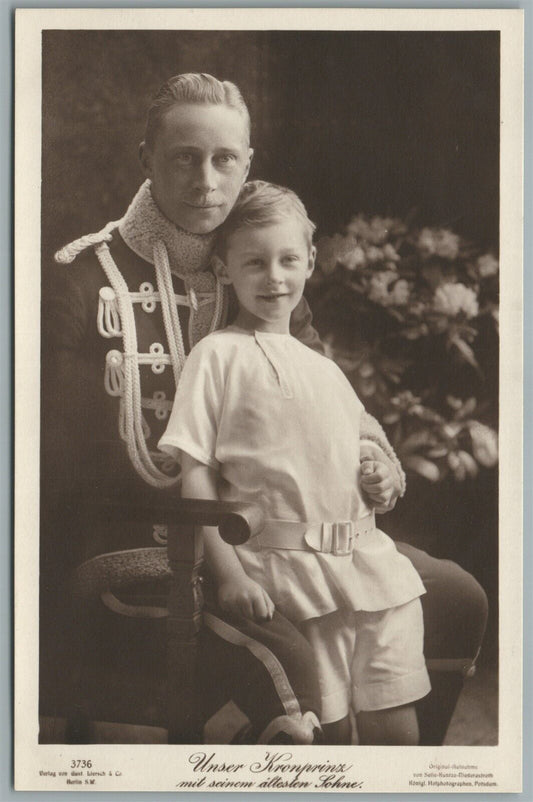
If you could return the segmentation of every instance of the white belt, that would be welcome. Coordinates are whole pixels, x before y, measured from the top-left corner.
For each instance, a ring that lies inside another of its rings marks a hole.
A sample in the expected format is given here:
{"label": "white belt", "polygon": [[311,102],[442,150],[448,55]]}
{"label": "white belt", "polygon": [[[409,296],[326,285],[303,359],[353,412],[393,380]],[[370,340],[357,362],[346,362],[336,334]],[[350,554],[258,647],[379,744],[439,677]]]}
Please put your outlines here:
{"label": "white belt", "polygon": [[312,523],[272,519],[267,520],[264,530],[249,541],[258,543],[262,548],[275,548],[287,550],[310,550],[337,556],[347,555],[369,541],[376,533],[375,514],[371,513],[355,521]]}

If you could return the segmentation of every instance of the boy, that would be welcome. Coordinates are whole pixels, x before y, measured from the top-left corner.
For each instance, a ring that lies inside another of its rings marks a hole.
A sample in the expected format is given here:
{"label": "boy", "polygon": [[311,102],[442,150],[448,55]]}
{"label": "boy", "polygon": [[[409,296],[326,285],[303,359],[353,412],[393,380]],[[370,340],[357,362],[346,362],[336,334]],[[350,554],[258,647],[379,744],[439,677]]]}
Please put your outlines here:
{"label": "boy", "polygon": [[263,533],[236,549],[223,542],[215,529],[204,528],[205,559],[216,581],[219,605],[231,615],[259,621],[269,620],[276,609],[299,627],[312,646],[321,689],[322,717],[327,743],[349,742],[349,709],[356,709],[359,738],[361,743],[417,744],[418,728],[413,702],[429,692],[430,687],[422,651],[423,627],[419,597],[425,592],[417,572],[386,535],[375,528],[374,515],[359,490],[359,484],[380,504],[383,490],[360,466],[359,423],[363,407],[338,366],[290,337],[290,314],[301,300],[305,282],[314,268],[313,228],[300,201],[290,190],[258,181],[246,184],[219,235],[215,271],[220,282],[232,285],[240,306],[232,326],[206,337],[194,348],[184,367],[168,427],[158,446],[181,459],[183,496],[255,501],[263,507],[268,522]]}

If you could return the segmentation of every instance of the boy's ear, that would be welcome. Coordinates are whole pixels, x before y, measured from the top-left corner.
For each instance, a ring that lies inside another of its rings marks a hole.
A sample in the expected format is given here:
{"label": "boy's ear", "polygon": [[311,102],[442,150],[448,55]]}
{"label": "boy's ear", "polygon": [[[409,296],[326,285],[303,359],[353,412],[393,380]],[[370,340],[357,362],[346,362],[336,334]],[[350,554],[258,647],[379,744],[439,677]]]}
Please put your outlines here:
{"label": "boy's ear", "polygon": [[313,272],[315,267],[316,252],[316,248],[313,244],[310,249],[308,261],[307,278],[311,276]]}
{"label": "boy's ear", "polygon": [[227,271],[226,265],[218,255],[214,254],[211,260],[211,264],[213,271],[221,283],[226,284],[230,284],[232,283]]}
{"label": "boy's ear", "polygon": [[143,173],[147,179],[152,177],[152,161],[151,152],[144,141],[139,144],[139,159]]}

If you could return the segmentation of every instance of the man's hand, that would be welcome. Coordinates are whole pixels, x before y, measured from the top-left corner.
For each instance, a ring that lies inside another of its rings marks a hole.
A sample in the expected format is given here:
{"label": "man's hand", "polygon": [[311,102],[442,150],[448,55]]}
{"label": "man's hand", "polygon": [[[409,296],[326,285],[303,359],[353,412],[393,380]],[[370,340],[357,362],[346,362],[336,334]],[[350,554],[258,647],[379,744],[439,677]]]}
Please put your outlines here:
{"label": "man's hand", "polygon": [[218,590],[218,600],[222,609],[233,614],[240,615],[255,621],[268,621],[272,619],[275,607],[268,593],[256,582],[244,574],[242,577],[220,583]]}
{"label": "man's hand", "polygon": [[392,509],[395,505],[398,494],[397,487],[397,477],[391,470],[388,464],[382,461],[366,459],[361,462],[361,485],[362,489],[371,502],[376,512],[383,513]]}

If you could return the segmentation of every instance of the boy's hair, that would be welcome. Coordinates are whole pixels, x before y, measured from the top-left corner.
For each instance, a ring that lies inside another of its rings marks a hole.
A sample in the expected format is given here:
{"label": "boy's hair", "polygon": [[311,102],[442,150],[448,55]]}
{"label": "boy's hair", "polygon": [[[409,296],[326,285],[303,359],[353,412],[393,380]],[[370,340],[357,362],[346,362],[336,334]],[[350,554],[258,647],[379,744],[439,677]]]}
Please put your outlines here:
{"label": "boy's hair", "polygon": [[225,221],[218,230],[215,247],[216,254],[224,260],[226,254],[228,239],[238,230],[248,227],[259,227],[266,226],[283,221],[290,217],[296,217],[300,220],[306,240],[311,248],[315,225],[309,218],[304,205],[297,195],[290,189],[274,184],[259,180],[245,183],[233,207]]}
{"label": "boy's hair", "polygon": [[144,141],[147,147],[153,148],[158,131],[164,114],[176,104],[203,104],[224,105],[239,112],[243,119],[248,141],[250,136],[250,116],[245,101],[236,85],[228,81],[220,81],[209,74],[201,73],[185,73],[170,78],[161,86],[148,110]]}

